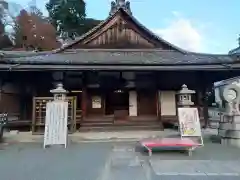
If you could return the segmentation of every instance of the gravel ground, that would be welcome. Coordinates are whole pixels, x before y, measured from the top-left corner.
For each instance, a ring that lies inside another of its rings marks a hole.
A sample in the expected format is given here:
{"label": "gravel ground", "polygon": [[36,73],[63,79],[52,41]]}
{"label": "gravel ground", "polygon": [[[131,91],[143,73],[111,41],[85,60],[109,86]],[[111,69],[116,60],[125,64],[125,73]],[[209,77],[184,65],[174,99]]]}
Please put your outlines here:
{"label": "gravel ground", "polygon": [[148,157],[146,153],[141,153],[139,149],[135,150],[136,143],[118,142],[119,143],[110,142],[96,143],[86,143],[70,144],[67,149],[60,147],[54,147],[43,149],[42,144],[36,143],[21,143],[2,146],[0,153],[0,179],[3,180],[118,180],[122,179],[127,180],[189,180],[187,179],[196,180],[221,180],[226,179],[231,180],[240,179],[240,162],[239,149],[233,148],[210,142],[206,142],[205,146],[196,150],[190,158],[186,154],[177,152],[168,152],[154,153],[152,157]]}

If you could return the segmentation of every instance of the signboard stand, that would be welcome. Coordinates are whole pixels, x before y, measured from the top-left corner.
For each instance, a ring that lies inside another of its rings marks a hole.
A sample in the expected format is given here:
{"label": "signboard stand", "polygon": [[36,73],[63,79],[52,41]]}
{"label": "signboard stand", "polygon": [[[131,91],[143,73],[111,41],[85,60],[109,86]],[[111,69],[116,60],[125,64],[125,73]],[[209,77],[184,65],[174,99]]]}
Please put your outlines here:
{"label": "signboard stand", "polygon": [[67,146],[68,126],[68,102],[65,101],[67,92],[64,88],[63,90],[63,86],[60,82],[60,84],[58,84],[56,89],[49,91],[54,94],[54,101],[50,102],[47,103],[46,110],[46,117],[44,139],[44,143],[43,147],[46,148],[47,146],[56,145],[64,145],[65,149]]}
{"label": "signboard stand", "polygon": [[47,107],[45,128],[44,139],[44,148],[48,147],[46,146],[57,145],[64,145],[65,149],[67,146],[67,136],[68,132],[67,125],[68,105],[68,102],[49,102],[48,104],[47,102]]}
{"label": "signboard stand", "polygon": [[193,146],[189,150],[189,155],[191,155],[193,150],[198,147],[204,146],[202,135],[200,122],[199,118],[198,109],[196,108],[185,107],[181,108],[178,108],[179,129],[180,133],[181,139],[190,139],[194,141],[198,140],[197,141],[197,144]]}

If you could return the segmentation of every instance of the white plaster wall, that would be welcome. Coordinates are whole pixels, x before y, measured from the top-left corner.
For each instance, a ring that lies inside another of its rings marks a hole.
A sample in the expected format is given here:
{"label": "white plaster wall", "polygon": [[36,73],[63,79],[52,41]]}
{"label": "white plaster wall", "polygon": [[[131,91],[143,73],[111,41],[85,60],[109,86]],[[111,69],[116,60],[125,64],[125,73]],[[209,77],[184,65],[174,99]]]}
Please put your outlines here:
{"label": "white plaster wall", "polygon": [[135,91],[130,91],[129,94],[129,116],[137,116],[137,92]]}
{"label": "white plaster wall", "polygon": [[160,101],[161,115],[164,116],[175,116],[176,114],[176,102],[175,98],[176,98],[175,96],[176,92],[174,91],[160,91]]}

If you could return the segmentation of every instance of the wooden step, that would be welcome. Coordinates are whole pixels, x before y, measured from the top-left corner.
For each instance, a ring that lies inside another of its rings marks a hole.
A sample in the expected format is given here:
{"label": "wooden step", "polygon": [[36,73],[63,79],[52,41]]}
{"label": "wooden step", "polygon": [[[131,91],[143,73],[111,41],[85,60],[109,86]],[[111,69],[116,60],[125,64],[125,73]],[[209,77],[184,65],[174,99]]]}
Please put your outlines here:
{"label": "wooden step", "polygon": [[86,126],[80,127],[79,131],[101,131],[99,132],[104,131],[120,131],[137,130],[162,130],[162,126],[160,124],[158,125],[152,125],[142,126],[144,125],[140,126],[141,125],[137,126],[107,126],[87,127]]}
{"label": "wooden step", "polygon": [[142,125],[157,125],[161,123],[160,121],[110,121],[104,120],[106,121],[85,121],[81,122],[81,125],[84,126],[96,126],[100,125],[99,126],[107,124],[106,125],[122,126],[127,125],[127,126]]}
{"label": "wooden step", "polygon": [[162,123],[159,121],[154,120],[148,121],[108,121],[104,120],[106,121],[98,122],[92,122],[86,121],[81,123],[81,125],[80,130],[85,131],[102,131],[127,130],[142,130],[146,129],[149,130],[162,129]]}

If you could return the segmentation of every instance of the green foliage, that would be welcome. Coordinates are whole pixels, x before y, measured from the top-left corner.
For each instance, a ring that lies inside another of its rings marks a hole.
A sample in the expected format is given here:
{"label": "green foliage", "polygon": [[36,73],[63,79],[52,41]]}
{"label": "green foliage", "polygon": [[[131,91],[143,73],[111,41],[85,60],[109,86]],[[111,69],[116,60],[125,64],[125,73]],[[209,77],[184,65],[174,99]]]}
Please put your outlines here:
{"label": "green foliage", "polygon": [[86,18],[85,7],[85,2],[82,0],[49,0],[49,3],[46,4],[46,7],[49,13],[49,18],[54,27],[58,30],[58,34],[72,38],[77,35],[81,35],[85,33],[100,23],[101,21],[89,18]]}
{"label": "green foliage", "polygon": [[82,28],[84,25],[84,21],[86,16],[85,11],[85,2],[82,0],[50,0],[46,5],[46,7],[49,13],[51,23],[54,25],[57,30],[59,34],[66,33],[70,36],[70,37],[75,35],[76,34],[82,34]]}

